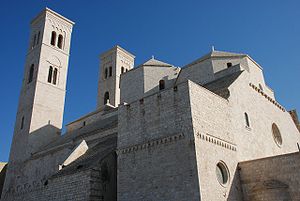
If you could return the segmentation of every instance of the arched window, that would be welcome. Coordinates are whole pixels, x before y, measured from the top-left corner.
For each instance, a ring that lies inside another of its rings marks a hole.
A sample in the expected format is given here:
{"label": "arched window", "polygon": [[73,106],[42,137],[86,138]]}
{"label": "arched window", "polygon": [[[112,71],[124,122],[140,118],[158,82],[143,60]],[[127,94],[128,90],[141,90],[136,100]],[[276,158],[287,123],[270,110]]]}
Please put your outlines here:
{"label": "arched window", "polygon": [[124,67],[122,65],[121,70],[121,74],[125,73],[124,72]]}
{"label": "arched window", "polygon": [[21,124],[20,129],[23,129],[24,125],[24,115],[21,120]]}
{"label": "arched window", "polygon": [[56,68],[54,69],[53,78],[53,84],[56,85],[57,81],[58,69]]}
{"label": "arched window", "polygon": [[56,42],[56,32],[54,31],[52,31],[51,36],[51,45],[55,46]]}
{"label": "arched window", "polygon": [[228,69],[230,67],[232,67],[232,63],[230,62],[228,62],[227,65]]}
{"label": "arched window", "polygon": [[109,69],[105,68],[105,80],[108,76],[108,70]]}
{"label": "arched window", "polygon": [[112,67],[110,65],[109,70],[109,75],[111,78],[112,74]]}
{"label": "arched window", "polygon": [[159,90],[161,90],[165,89],[165,81],[164,80],[160,80],[159,83]]}
{"label": "arched window", "polygon": [[245,111],[244,115],[245,117],[245,122],[247,127],[250,127],[250,124],[248,115]]}
{"label": "arched window", "polygon": [[272,131],[273,137],[276,143],[280,148],[281,146],[283,141],[282,138],[280,131],[278,127],[274,122],[272,125]]}
{"label": "arched window", "polygon": [[53,67],[51,66],[49,67],[48,78],[48,83],[51,83],[52,81]]}
{"label": "arched window", "polygon": [[38,33],[37,39],[37,43],[36,43],[38,46],[40,39],[40,30]]}
{"label": "arched window", "polygon": [[61,49],[62,49],[63,43],[63,37],[60,33],[58,37],[58,42],[57,46]]}
{"label": "arched window", "polygon": [[109,103],[109,92],[105,92],[104,97],[104,104],[105,104]]}
{"label": "arched window", "polygon": [[34,69],[34,64],[32,64],[29,71],[28,82],[29,83],[31,83],[33,79]]}

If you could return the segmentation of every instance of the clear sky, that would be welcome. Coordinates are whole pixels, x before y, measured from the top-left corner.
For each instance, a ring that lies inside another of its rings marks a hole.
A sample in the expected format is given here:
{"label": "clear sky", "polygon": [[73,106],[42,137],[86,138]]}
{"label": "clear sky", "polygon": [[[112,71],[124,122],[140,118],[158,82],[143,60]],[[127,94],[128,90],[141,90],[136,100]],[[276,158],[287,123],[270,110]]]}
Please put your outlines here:
{"label": "clear sky", "polygon": [[87,1],[71,0],[30,0],[22,1],[11,0],[1,2],[0,6],[1,28],[1,45],[0,56],[2,73],[0,81],[1,93],[0,128],[0,161],[7,161],[9,153],[21,84],[23,77],[25,58],[29,42],[29,22],[46,6],[67,17],[76,23],[73,30],[64,119],[64,125],[69,122],[95,109],[97,93],[97,83],[99,68],[99,54],[118,44],[127,50],[136,55],[136,64],[142,63],[153,55],[158,59],[178,66],[182,66],[209,52],[213,44],[217,50],[247,53],[263,67],[267,84],[274,89],[277,100],[288,110],[296,108],[300,113],[300,84],[299,80],[300,72],[300,0],[256,0],[248,1],[216,0],[212,1],[194,0],[117,0],[101,1],[91,0]]}

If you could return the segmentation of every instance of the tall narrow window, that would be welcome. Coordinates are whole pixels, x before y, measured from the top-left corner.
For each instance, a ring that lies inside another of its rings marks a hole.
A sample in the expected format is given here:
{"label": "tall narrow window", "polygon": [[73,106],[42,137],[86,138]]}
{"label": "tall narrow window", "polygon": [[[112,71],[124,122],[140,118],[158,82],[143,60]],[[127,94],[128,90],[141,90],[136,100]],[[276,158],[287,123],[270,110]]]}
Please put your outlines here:
{"label": "tall narrow window", "polygon": [[105,92],[104,97],[104,104],[105,104],[109,103],[109,92]]}
{"label": "tall narrow window", "polygon": [[37,43],[36,44],[38,45],[40,41],[40,30],[38,33],[37,39]]}
{"label": "tall narrow window", "polygon": [[112,67],[110,65],[109,70],[109,75],[111,78],[112,74]]}
{"label": "tall narrow window", "polygon": [[165,81],[164,80],[160,80],[159,83],[159,90],[161,90],[165,89]]}
{"label": "tall narrow window", "polygon": [[51,36],[51,45],[55,46],[56,42],[56,32],[54,31],[52,31]]}
{"label": "tall narrow window", "polygon": [[63,43],[63,37],[60,33],[58,37],[58,42],[57,46],[61,49],[62,49]]}
{"label": "tall narrow window", "polygon": [[58,69],[56,68],[54,68],[53,79],[53,84],[56,85],[57,81]]}
{"label": "tall narrow window", "polygon": [[48,78],[48,83],[51,83],[52,81],[53,67],[51,66],[49,67]]}
{"label": "tall narrow window", "polygon": [[121,74],[125,73],[124,72],[124,67],[121,67]]}
{"label": "tall narrow window", "polygon": [[29,71],[28,82],[29,83],[31,83],[33,79],[34,69],[34,64],[32,64]]}
{"label": "tall narrow window", "polygon": [[21,120],[21,124],[20,129],[23,129],[24,125],[24,115]]}
{"label": "tall narrow window", "polygon": [[108,76],[108,70],[109,69],[105,68],[105,80]]}
{"label": "tall narrow window", "polygon": [[250,127],[250,125],[249,118],[247,113],[244,113],[246,126],[249,127]]}

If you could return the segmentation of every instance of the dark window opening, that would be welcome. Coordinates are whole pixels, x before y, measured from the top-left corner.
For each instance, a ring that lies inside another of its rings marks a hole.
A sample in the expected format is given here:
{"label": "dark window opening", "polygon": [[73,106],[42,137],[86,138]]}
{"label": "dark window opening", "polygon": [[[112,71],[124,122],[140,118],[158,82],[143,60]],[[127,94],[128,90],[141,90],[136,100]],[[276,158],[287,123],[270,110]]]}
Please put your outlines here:
{"label": "dark window opening", "polygon": [[109,103],[109,92],[105,92],[104,97],[104,104],[105,104]]}
{"label": "dark window opening", "polygon": [[112,75],[112,67],[110,65],[109,70],[109,77],[113,76]]}
{"label": "dark window opening", "polygon": [[63,37],[60,33],[58,37],[58,42],[57,46],[61,49],[62,49],[63,41]]}
{"label": "dark window opening", "polygon": [[228,69],[230,67],[232,67],[232,63],[230,62],[228,63],[227,64]]}
{"label": "dark window opening", "polygon": [[23,129],[24,127],[24,115],[21,120],[21,125],[20,129]]}
{"label": "dark window opening", "polygon": [[54,31],[52,31],[51,36],[51,45],[55,46],[56,40],[56,32]]}
{"label": "dark window opening", "polygon": [[128,69],[126,69],[126,72],[128,72]]}
{"label": "dark window opening", "polygon": [[32,64],[30,68],[28,80],[28,83],[31,83],[33,79],[34,69],[34,64]]}
{"label": "dark window opening", "polygon": [[52,81],[53,67],[51,66],[49,67],[48,78],[48,83],[51,83]]}
{"label": "dark window opening", "polygon": [[164,80],[160,80],[159,83],[159,90],[161,90],[165,89],[165,81]]}
{"label": "dark window opening", "polygon": [[57,68],[54,69],[53,78],[53,84],[56,85],[57,81],[57,76],[58,72]]}
{"label": "dark window opening", "polygon": [[250,123],[249,118],[247,113],[244,113],[245,117],[245,122],[247,127],[250,127]]}
{"label": "dark window opening", "polygon": [[121,74],[125,73],[124,72],[124,67],[121,67]]}
{"label": "dark window opening", "polygon": [[109,69],[105,68],[105,80],[108,76],[108,70]]}

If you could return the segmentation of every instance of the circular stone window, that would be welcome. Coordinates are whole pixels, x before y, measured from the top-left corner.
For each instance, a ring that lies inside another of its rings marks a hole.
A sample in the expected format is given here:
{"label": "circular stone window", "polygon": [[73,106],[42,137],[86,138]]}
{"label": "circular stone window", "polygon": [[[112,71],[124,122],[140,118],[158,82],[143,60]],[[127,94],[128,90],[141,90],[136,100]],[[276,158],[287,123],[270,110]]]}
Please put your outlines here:
{"label": "circular stone window", "polygon": [[274,122],[272,125],[272,132],[274,140],[279,147],[282,145],[282,137],[280,131],[278,127]]}
{"label": "circular stone window", "polygon": [[220,184],[224,186],[225,185],[228,183],[229,179],[229,172],[227,167],[224,162],[219,162],[216,167],[216,173],[217,179]]}

